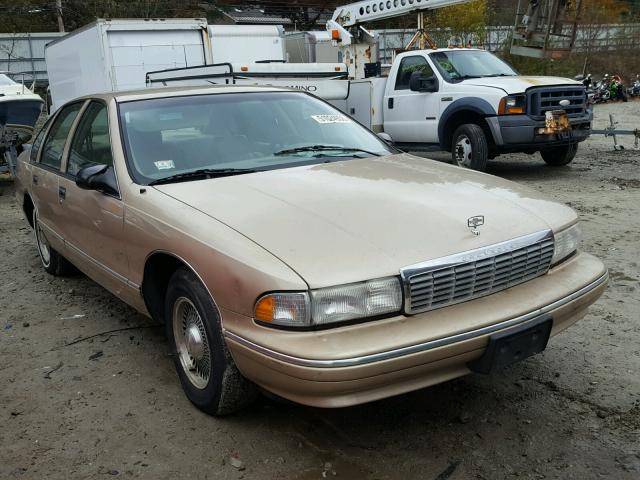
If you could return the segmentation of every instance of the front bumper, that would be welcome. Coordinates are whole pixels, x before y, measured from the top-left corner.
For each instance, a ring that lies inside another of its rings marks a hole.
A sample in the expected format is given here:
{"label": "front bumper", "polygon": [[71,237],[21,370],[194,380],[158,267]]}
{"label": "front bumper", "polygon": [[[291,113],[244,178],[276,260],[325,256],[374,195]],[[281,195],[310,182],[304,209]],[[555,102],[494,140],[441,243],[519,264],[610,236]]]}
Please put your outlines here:
{"label": "front bumper", "polygon": [[588,308],[604,291],[608,276],[605,266],[596,258],[584,253],[579,253],[544,276],[489,296],[409,317],[402,316],[315,332],[296,332],[272,329],[256,325],[251,319],[229,311],[222,311],[225,339],[238,368],[248,378],[269,391],[299,403],[321,407],[341,407],[363,403],[422,388],[470,373],[466,363],[481,357],[488,343],[490,335],[523,326],[546,313],[553,317],[552,337],[584,316]]}
{"label": "front bumper", "polygon": [[589,137],[591,130],[591,124],[593,117],[592,111],[590,109],[585,115],[570,119],[571,130],[557,134],[539,134],[538,130],[545,127],[545,120],[535,120],[526,115],[514,115],[498,116],[487,119],[494,138],[494,142],[499,149],[509,151],[518,151],[534,149],[539,149],[570,144],[584,141]]}

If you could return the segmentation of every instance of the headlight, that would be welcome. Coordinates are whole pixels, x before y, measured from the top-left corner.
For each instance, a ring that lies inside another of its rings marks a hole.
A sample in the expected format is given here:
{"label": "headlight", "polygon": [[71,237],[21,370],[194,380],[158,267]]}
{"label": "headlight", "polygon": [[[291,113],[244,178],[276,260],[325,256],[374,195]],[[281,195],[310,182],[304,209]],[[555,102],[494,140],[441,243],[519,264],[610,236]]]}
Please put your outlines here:
{"label": "headlight", "polygon": [[255,306],[254,315],[256,320],[273,325],[293,327],[309,327],[322,325],[390,314],[401,311],[402,302],[402,294],[400,282],[397,276],[344,285],[313,290],[307,292],[283,293],[273,293],[265,295],[259,299]]}
{"label": "headlight", "polygon": [[525,95],[514,95],[512,96],[508,96],[501,99],[499,104],[498,115],[525,114],[525,109],[526,99]]}
{"label": "headlight", "polygon": [[582,238],[582,232],[580,227],[577,223],[555,234],[554,235],[554,252],[551,263],[553,265],[557,264],[576,251]]}

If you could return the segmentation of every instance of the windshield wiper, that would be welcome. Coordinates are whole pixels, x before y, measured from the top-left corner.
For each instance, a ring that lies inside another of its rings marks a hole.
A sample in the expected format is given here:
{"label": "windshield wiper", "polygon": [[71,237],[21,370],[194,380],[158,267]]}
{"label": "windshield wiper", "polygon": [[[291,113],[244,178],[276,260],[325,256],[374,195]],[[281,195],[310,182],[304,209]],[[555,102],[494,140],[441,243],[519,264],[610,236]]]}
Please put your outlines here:
{"label": "windshield wiper", "polygon": [[511,76],[515,76],[515,74],[509,74],[501,73],[499,74],[491,74],[482,76],[485,78],[492,77],[500,77]]}
{"label": "windshield wiper", "polygon": [[246,169],[227,168],[223,169],[201,169],[177,174],[151,181],[148,185],[151,186],[177,182],[185,180],[192,180],[213,178],[251,173],[261,171],[254,169]]}
{"label": "windshield wiper", "polygon": [[274,153],[274,156],[278,156],[290,154],[294,153],[307,152],[339,151],[346,152],[360,152],[368,154],[374,156],[381,156],[381,154],[373,152],[359,148],[353,147],[347,147],[328,145],[308,145],[310,146],[305,146],[281,150]]}

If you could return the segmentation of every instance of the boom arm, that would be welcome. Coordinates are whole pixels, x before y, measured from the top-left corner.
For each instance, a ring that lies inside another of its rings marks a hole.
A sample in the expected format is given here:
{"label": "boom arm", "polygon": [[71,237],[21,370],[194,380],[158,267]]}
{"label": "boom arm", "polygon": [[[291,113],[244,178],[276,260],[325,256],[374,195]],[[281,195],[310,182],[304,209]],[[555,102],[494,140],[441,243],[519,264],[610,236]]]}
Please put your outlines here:
{"label": "boom arm", "polygon": [[344,27],[350,27],[370,21],[383,20],[425,10],[431,10],[469,2],[473,0],[370,0],[366,0],[337,7],[334,12],[332,20]]}

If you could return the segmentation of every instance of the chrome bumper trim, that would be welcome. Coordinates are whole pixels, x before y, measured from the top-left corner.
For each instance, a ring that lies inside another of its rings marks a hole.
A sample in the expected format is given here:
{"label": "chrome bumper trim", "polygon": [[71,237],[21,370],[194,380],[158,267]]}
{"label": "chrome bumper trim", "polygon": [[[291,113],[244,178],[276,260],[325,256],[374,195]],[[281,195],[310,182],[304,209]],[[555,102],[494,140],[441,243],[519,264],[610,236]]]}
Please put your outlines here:
{"label": "chrome bumper trim", "polygon": [[587,294],[604,283],[608,280],[608,272],[605,272],[601,277],[575,292],[559,300],[524,315],[495,324],[454,335],[392,350],[356,357],[342,359],[328,360],[305,359],[278,352],[254,343],[228,330],[223,331],[225,337],[266,356],[289,364],[306,367],[321,368],[329,368],[352,367],[382,361],[389,360],[408,355],[422,352],[485,335],[507,328],[521,325],[535,319],[541,315],[563,306]]}

